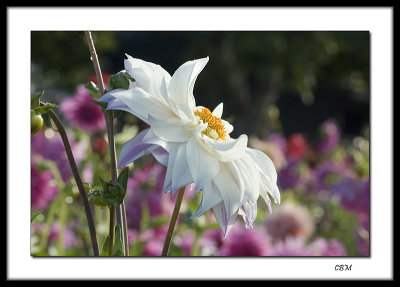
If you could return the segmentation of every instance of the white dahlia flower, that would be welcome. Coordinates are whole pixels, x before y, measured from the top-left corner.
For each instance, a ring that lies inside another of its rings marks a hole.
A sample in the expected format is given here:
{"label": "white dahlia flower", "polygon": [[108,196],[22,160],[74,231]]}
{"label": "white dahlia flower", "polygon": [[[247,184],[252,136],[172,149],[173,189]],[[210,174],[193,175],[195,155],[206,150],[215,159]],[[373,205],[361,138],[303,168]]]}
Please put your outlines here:
{"label": "white dahlia flower", "polygon": [[245,134],[235,139],[229,136],[233,129],[232,125],[222,119],[223,103],[219,104],[213,111],[201,106],[196,106],[193,90],[196,78],[208,62],[208,57],[187,62],[178,68],[172,77],[161,66],[128,56],[124,62],[126,71],[135,81],[128,90],[118,89],[106,93],[100,100],[108,103],[107,110],[121,110],[131,113],[151,126],[142,131],[123,145],[119,153],[118,166],[123,167],[150,152],[159,162],[167,167],[163,191],[174,193],[177,189],[193,183],[198,192],[202,191],[202,200],[198,209],[191,218],[196,218],[211,208],[225,237],[233,225],[238,214],[242,215],[247,227],[252,227],[257,214],[257,201],[260,194],[266,202],[271,213],[271,195],[276,203],[280,203],[276,169],[268,156],[262,152],[247,147],[248,138]]}

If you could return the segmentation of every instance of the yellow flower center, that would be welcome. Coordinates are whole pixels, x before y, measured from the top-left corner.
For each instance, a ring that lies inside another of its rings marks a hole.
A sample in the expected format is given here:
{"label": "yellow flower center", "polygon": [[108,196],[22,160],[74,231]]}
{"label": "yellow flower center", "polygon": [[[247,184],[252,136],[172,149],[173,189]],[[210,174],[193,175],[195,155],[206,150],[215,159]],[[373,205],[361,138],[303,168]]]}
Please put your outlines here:
{"label": "yellow flower center", "polygon": [[199,117],[199,120],[201,120],[205,123],[208,123],[208,126],[202,133],[213,139],[218,139],[225,140],[227,133],[225,130],[225,127],[219,117],[213,115],[211,111],[207,108],[202,107],[201,109],[196,109],[194,112],[195,116]]}

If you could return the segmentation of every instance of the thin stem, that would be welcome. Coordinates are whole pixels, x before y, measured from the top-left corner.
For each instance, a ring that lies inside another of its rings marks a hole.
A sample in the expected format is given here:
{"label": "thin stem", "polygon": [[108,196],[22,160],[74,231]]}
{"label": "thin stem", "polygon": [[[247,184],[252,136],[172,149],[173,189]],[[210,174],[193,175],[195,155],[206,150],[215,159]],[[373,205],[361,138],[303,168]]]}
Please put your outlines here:
{"label": "thin stem", "polygon": [[179,192],[178,195],[171,218],[169,226],[165,240],[161,256],[168,256],[169,249],[176,222],[178,217],[180,208],[182,201],[184,193],[185,187],[182,187]]}
{"label": "thin stem", "polygon": [[[105,113],[106,127],[109,145],[109,149],[111,160],[111,177],[112,181],[116,182],[118,177],[118,171],[116,163],[116,154],[115,150],[113,117]],[[97,81],[100,91],[101,95],[103,95],[105,90],[100,66],[96,51],[92,37],[90,31],[85,31],[85,35],[87,40],[96,75]],[[124,201],[123,201],[120,206],[116,206],[117,222],[120,225],[123,236],[122,237],[124,249],[124,255],[127,256],[129,255],[129,249],[127,229],[126,215]]]}
{"label": "thin stem", "polygon": [[82,199],[85,212],[88,223],[89,231],[92,244],[93,252],[94,256],[99,256],[99,250],[96,233],[95,226],[91,209],[87,195],[85,190],[76,164],[74,158],[70,144],[65,130],[60,120],[51,109],[48,113],[51,118],[56,126],[59,133],[62,139],[65,149],[70,166],[79,191],[80,195]]}
{"label": "thin stem", "polygon": [[110,237],[109,246],[109,256],[113,256],[114,235],[115,223],[115,207],[113,206],[109,208],[110,212],[110,217],[109,234],[109,239]]}

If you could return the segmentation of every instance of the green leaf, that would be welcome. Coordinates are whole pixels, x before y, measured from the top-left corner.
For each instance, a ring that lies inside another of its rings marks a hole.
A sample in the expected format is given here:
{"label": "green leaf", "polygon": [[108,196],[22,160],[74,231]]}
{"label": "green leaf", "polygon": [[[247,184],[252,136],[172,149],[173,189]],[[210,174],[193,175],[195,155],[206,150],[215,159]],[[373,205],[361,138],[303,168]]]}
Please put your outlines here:
{"label": "green leaf", "polygon": [[129,167],[126,167],[119,175],[117,181],[118,183],[122,185],[122,186],[126,191],[127,187],[128,177],[129,171]]}
{"label": "green leaf", "polygon": [[106,109],[108,105],[108,104],[107,102],[103,102],[95,100],[92,100],[90,101],[98,105],[102,108],[102,109],[104,113]]}
{"label": "green leaf", "polygon": [[94,204],[103,207],[108,206],[108,204],[103,202],[102,198],[102,194],[103,190],[99,188],[95,189],[90,189],[90,191],[88,193],[88,199]]}
{"label": "green leaf", "polygon": [[33,222],[36,217],[43,212],[41,211],[38,211],[34,212],[31,216],[31,222]]}
{"label": "green leaf", "polygon": [[121,236],[121,229],[119,225],[117,224],[115,228],[115,236],[114,249],[113,247],[114,252],[113,256],[123,256],[123,248]]}
{"label": "green leaf", "polygon": [[101,93],[99,88],[96,84],[91,81],[87,83],[83,86],[89,91],[89,95],[94,98],[99,98],[101,97]]}
{"label": "green leaf", "polygon": [[108,256],[110,241],[110,236],[108,235],[103,245],[102,250],[100,255],[103,256]]}
{"label": "green leaf", "polygon": [[43,96],[43,95],[45,91],[41,91],[43,92],[34,95],[31,99],[31,109],[34,109],[40,106],[40,97]]}

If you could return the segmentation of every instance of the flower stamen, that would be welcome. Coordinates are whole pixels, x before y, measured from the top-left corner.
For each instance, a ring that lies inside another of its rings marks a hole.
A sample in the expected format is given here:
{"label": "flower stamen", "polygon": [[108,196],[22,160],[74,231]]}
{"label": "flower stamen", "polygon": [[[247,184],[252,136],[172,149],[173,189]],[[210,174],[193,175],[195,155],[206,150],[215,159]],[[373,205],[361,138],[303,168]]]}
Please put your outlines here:
{"label": "flower stamen", "polygon": [[225,127],[221,119],[213,114],[208,108],[201,107],[203,108],[197,108],[194,112],[195,116],[199,117],[199,120],[202,120],[203,122],[208,124],[208,126],[202,133],[213,139],[216,139],[225,140],[227,133],[225,129]]}

